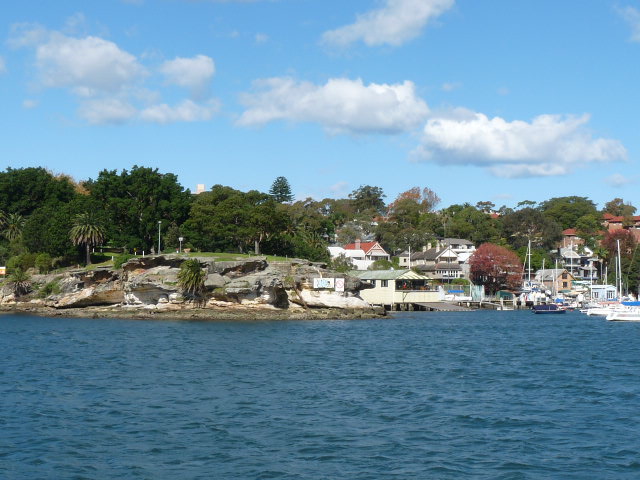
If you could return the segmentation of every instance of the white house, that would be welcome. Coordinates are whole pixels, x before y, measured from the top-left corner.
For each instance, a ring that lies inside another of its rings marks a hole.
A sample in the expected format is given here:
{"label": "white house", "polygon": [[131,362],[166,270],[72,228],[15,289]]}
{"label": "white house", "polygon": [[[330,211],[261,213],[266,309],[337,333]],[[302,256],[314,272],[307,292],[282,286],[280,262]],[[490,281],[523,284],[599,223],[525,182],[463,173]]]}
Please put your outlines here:
{"label": "white house", "polygon": [[377,260],[384,259],[389,260],[390,256],[379,243],[375,241],[371,242],[362,242],[356,239],[356,242],[348,244],[343,247],[334,246],[328,247],[331,258],[336,258],[342,255],[351,260],[357,270],[366,270]]}

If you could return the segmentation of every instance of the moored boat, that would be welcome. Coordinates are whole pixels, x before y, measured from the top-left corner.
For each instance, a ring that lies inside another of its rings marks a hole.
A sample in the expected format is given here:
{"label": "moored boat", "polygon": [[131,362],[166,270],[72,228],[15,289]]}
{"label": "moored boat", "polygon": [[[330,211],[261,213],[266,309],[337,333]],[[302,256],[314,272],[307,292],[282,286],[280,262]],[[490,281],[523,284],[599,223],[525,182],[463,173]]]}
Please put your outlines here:
{"label": "moored boat", "polygon": [[607,321],[640,321],[640,308],[635,307],[622,310],[613,311],[606,316]]}
{"label": "moored boat", "polygon": [[531,309],[533,313],[538,314],[562,314],[566,312],[566,309],[555,304],[542,304],[540,305],[534,305]]}

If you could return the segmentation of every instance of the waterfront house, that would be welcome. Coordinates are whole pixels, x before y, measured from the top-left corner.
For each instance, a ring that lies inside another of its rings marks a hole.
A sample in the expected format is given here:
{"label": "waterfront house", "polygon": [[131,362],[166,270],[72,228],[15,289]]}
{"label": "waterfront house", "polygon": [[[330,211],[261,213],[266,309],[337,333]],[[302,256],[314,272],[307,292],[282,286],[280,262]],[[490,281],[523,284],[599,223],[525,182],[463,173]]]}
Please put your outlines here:
{"label": "waterfront house", "polygon": [[591,300],[595,302],[600,302],[613,301],[617,299],[617,294],[616,287],[612,285],[590,285],[589,287]]}
{"label": "waterfront house", "polygon": [[566,289],[568,291],[572,289],[572,285],[575,280],[574,276],[564,268],[559,269],[541,269],[536,272],[535,281],[539,284],[543,285],[544,289],[556,293]]}
{"label": "waterfront house", "polygon": [[360,295],[364,300],[373,305],[383,306],[390,310],[410,304],[441,302],[441,296],[437,289],[431,285],[428,277],[417,273],[411,270],[371,270],[369,271],[354,271],[349,274],[357,277],[373,287],[361,291]]}

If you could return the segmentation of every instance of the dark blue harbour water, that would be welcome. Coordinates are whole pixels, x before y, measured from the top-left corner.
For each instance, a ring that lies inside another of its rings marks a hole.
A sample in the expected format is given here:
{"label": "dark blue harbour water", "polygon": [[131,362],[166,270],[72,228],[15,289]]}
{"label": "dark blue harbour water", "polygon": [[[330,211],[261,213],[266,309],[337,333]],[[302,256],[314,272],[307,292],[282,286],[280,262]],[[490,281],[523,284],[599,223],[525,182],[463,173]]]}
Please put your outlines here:
{"label": "dark blue harbour water", "polygon": [[526,312],[414,313],[383,320],[225,323],[68,319],[0,316],[0,479],[440,479],[640,478],[640,323],[619,323],[577,314],[538,316]]}

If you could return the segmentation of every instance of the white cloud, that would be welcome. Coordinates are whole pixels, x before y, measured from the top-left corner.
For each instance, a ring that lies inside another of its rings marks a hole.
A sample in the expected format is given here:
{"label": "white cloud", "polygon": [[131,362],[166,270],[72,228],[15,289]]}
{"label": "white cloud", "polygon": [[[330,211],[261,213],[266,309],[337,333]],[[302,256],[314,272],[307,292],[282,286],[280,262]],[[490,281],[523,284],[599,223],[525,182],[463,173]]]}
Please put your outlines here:
{"label": "white cloud", "polygon": [[52,32],[46,42],[36,45],[36,65],[39,71],[41,83],[47,87],[59,87],[70,88],[80,96],[91,96],[101,92],[111,93],[117,92],[134,83],[139,79],[147,74],[146,69],[138,63],[136,57],[122,50],[115,43],[96,37],[90,36],[83,38],[75,38],[66,36],[57,32]]}
{"label": "white cloud", "polygon": [[[14,47],[29,47],[35,50],[35,63],[40,85],[47,88],[66,88],[79,100],[78,116],[93,125],[112,124],[122,124],[133,120],[160,123],[185,122],[208,120],[220,108],[217,100],[211,99],[197,103],[192,100],[185,100],[174,106],[160,103],[160,93],[145,88],[143,81],[150,75],[150,71],[140,63],[137,57],[121,49],[113,42],[92,36],[77,38],[31,24],[22,24],[13,26],[10,44]],[[178,58],[161,64],[160,71],[165,77],[166,83],[188,88],[192,96],[203,100],[208,92],[208,85],[215,72],[215,66],[212,59],[202,54],[192,58]],[[78,25],[83,21],[83,16],[76,16],[71,24]],[[26,109],[36,105],[27,100],[22,104]]]}
{"label": "white cloud", "polygon": [[215,66],[214,62],[210,57],[203,55],[197,55],[196,57],[190,58],[176,58],[173,60],[164,62],[160,68],[161,73],[165,75],[167,83],[187,88],[191,91],[192,96],[196,98],[203,98],[206,96],[210,82],[215,73]]}
{"label": "white cloud", "polygon": [[626,159],[627,155],[625,148],[619,141],[605,138],[594,138],[586,127],[589,115],[578,116],[541,115],[528,122],[518,120],[510,122],[499,117],[489,118],[482,114],[459,109],[447,115],[429,119],[424,129],[422,145],[414,152],[415,158],[448,165],[457,164],[473,165],[485,167],[496,176],[511,178],[515,177],[563,175],[588,163],[607,162]]}
{"label": "white cloud", "polygon": [[462,84],[459,82],[446,82],[442,84],[441,89],[446,92],[450,92],[458,89],[462,87]]}
{"label": "white cloud", "polygon": [[400,45],[418,36],[429,21],[439,16],[447,10],[453,7],[455,0],[386,0],[385,5],[380,8],[357,16],[356,22],[324,33],[322,38],[325,43],[338,46],[346,46],[358,41],[362,41],[369,46],[377,46],[385,44],[396,46]]}
{"label": "white cloud", "polygon": [[0,58],[0,74],[2,74],[6,72],[6,66],[4,58],[1,55]]}
{"label": "white cloud", "polygon": [[623,175],[618,173],[617,173],[605,178],[605,182],[609,185],[615,188],[619,188],[631,184],[636,183],[636,180]]}
{"label": "white cloud", "polygon": [[23,108],[28,109],[32,109],[37,107],[38,105],[38,101],[31,99],[25,99],[22,104]]}
{"label": "white cloud", "polygon": [[269,36],[265,34],[261,33],[257,33],[254,38],[256,44],[261,44],[265,43],[269,40]]}
{"label": "white cloud", "polygon": [[140,112],[140,118],[145,121],[163,124],[178,122],[190,122],[210,120],[219,108],[219,104],[215,101],[211,101],[204,105],[198,104],[190,100],[186,100],[173,107],[166,104],[155,105],[147,108]]}
{"label": "white cloud", "polygon": [[125,100],[114,98],[106,98],[104,99],[88,100],[83,102],[79,110],[79,116],[94,125],[109,124],[123,124],[135,117],[137,112],[136,108]]}
{"label": "white cloud", "polygon": [[631,35],[630,40],[634,42],[640,42],[640,11],[634,7],[628,6],[623,8],[622,7],[617,9],[618,12],[625,21],[627,22],[631,29]]}
{"label": "white cloud", "polygon": [[344,195],[348,190],[349,184],[345,181],[339,181],[329,187],[329,191],[334,195]]}
{"label": "white cloud", "polygon": [[238,124],[244,126],[263,125],[274,120],[288,120],[296,122],[311,122],[320,123],[329,133],[398,133],[415,128],[425,119],[429,111],[427,104],[415,95],[415,85],[409,81],[399,84],[370,84],[365,86],[361,79],[353,80],[341,78],[331,79],[324,85],[320,86],[307,82],[297,82],[290,78],[271,78],[255,82],[256,92],[243,94],[240,101],[248,108],[238,120]]}

